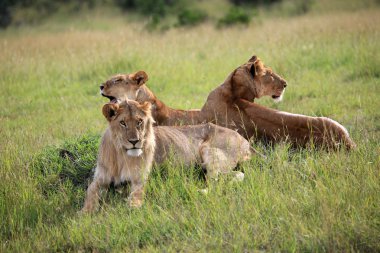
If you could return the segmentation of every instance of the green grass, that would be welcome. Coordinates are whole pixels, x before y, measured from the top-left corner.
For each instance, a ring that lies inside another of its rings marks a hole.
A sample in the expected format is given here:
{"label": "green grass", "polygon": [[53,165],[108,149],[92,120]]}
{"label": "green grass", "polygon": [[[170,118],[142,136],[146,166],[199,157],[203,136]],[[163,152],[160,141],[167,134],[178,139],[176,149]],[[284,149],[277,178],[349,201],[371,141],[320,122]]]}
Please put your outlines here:
{"label": "green grass", "polygon": [[[307,15],[293,18],[263,19],[260,24],[217,30],[210,23],[191,29],[174,29],[161,33],[147,33],[140,24],[125,24],[120,17],[97,29],[60,24],[44,27],[14,28],[0,33],[0,156],[0,251],[22,252],[85,251],[191,251],[213,252],[272,251],[350,251],[375,252],[380,250],[380,110],[380,30],[377,25],[380,21],[380,9]],[[98,85],[113,74],[144,70],[150,75],[148,86],[168,105],[178,108],[200,108],[211,90],[222,82],[233,69],[256,54],[289,82],[283,103],[275,104],[268,98],[260,99],[257,103],[289,112],[331,117],[345,125],[358,145],[358,149],[349,153],[343,151],[332,153],[315,150],[289,150],[286,144],[276,145],[273,150],[256,143],[257,148],[268,156],[267,161],[255,157],[243,167],[246,177],[242,183],[234,184],[223,178],[211,186],[211,192],[205,196],[196,191],[205,185],[197,169],[173,168],[170,164],[153,172],[147,187],[147,194],[144,206],[138,210],[129,209],[121,194],[111,190],[103,197],[101,210],[94,215],[82,216],[77,213],[82,207],[87,180],[95,163],[98,141],[107,124],[101,113],[101,105],[107,101],[98,95]],[[75,152],[75,163],[59,157],[60,147]]]}

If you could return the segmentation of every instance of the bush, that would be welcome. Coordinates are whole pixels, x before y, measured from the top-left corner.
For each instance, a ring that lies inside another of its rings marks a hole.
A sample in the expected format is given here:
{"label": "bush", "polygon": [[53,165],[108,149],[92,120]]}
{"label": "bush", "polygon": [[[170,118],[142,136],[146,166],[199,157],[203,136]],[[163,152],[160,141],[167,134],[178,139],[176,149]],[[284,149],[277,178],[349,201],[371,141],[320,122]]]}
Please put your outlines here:
{"label": "bush", "polygon": [[219,20],[218,25],[219,26],[227,26],[235,24],[247,24],[250,22],[250,18],[248,14],[242,9],[238,7],[232,7],[223,18]]}
{"label": "bush", "polygon": [[0,3],[0,27],[4,28],[8,26],[12,23],[20,24],[37,22],[57,12],[63,7],[67,8],[64,10],[71,12],[77,12],[85,8],[93,8],[97,3],[101,4],[103,0],[58,0],[54,1],[48,0],[1,0]]}
{"label": "bush", "polygon": [[286,0],[288,1],[283,1],[282,6],[282,11],[287,14],[291,16],[297,15],[301,15],[305,14],[310,11],[311,8],[314,3],[314,0]]}
{"label": "bush", "polygon": [[77,139],[67,141],[60,147],[48,147],[35,157],[30,167],[31,178],[36,179],[41,190],[44,194],[48,195],[57,191],[61,188],[62,185],[69,185],[69,189],[73,187],[79,190],[85,190],[89,181],[93,174],[93,169],[95,168],[100,138],[100,136],[95,134],[87,134]]}
{"label": "bush", "polygon": [[198,24],[206,20],[207,16],[207,15],[204,11],[195,9],[184,9],[186,10],[182,10],[178,15],[178,25],[183,26],[193,26]]}
{"label": "bush", "polygon": [[122,9],[129,10],[135,10],[145,15],[150,16],[160,16],[162,17],[166,15],[167,11],[168,8],[174,5],[174,2],[170,0],[115,0],[116,4],[122,8]]}
{"label": "bush", "polygon": [[269,5],[282,0],[231,0],[229,1],[235,5],[249,4],[256,5]]}
{"label": "bush", "polygon": [[12,19],[11,14],[8,7],[4,7],[0,5],[0,27],[6,28],[4,27],[6,27],[11,23]]}
{"label": "bush", "polygon": [[10,9],[15,3],[15,1],[11,0],[3,0],[1,1],[0,2],[0,27],[4,28],[11,24],[12,18]]}

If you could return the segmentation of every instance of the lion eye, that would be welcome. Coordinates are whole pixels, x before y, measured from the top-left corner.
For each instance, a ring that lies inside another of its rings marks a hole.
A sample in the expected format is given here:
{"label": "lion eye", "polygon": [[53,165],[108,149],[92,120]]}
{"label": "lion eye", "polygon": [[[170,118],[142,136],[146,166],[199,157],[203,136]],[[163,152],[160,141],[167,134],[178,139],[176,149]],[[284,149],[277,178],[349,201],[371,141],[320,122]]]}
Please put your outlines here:
{"label": "lion eye", "polygon": [[139,126],[137,127],[141,127],[143,123],[143,120],[138,120],[137,125]]}
{"label": "lion eye", "polygon": [[119,79],[114,79],[113,82],[115,84],[122,81],[122,79],[118,78]]}
{"label": "lion eye", "polygon": [[127,127],[125,122],[124,121],[120,121],[120,125],[125,128]]}

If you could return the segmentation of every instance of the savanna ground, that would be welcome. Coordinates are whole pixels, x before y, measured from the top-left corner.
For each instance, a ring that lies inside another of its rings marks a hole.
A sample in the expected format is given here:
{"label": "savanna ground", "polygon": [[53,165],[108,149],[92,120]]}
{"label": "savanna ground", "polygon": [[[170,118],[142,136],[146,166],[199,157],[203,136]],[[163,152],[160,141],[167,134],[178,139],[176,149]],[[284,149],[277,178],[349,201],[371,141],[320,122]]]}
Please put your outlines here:
{"label": "savanna ground", "polygon": [[[300,251],[349,251],[380,252],[380,98],[380,8],[312,13],[303,16],[263,19],[248,26],[217,29],[209,23],[195,28],[179,28],[161,32],[148,32],[138,23],[128,23],[121,17],[86,15],[71,18],[70,24],[58,19],[45,26],[13,28],[0,32],[0,156],[0,251],[30,252],[79,251],[200,251],[204,252]],[[352,152],[329,152],[311,149],[290,150],[285,143],[269,148],[259,143],[253,144],[269,157],[265,160],[255,157],[243,167],[246,177],[242,184],[231,183],[223,177],[211,187],[209,195],[199,194],[198,189],[205,186],[197,169],[173,168],[170,164],[153,172],[146,190],[147,194],[144,206],[139,211],[128,208],[120,193],[112,190],[104,195],[100,211],[93,215],[78,215],[84,199],[88,178],[95,163],[99,139],[107,124],[101,113],[101,106],[107,101],[98,95],[98,84],[113,74],[144,70],[151,76],[148,85],[166,104],[176,108],[200,108],[211,90],[222,82],[233,69],[247,60],[253,54],[257,54],[289,83],[283,103],[274,104],[269,98],[258,100],[260,104],[286,111],[333,118],[347,127],[358,148]],[[59,157],[58,150],[61,146],[75,153],[75,163]]]}

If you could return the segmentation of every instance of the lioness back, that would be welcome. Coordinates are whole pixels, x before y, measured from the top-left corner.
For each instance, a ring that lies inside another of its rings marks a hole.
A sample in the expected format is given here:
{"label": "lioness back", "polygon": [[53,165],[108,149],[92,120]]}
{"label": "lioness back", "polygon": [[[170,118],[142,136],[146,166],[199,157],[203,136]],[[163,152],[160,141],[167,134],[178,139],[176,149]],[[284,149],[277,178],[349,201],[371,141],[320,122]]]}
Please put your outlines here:
{"label": "lioness back", "polygon": [[201,141],[198,139],[194,139],[190,140],[187,135],[183,132],[184,128],[179,127],[156,126],[158,127],[154,127],[154,131],[156,140],[156,149],[154,157],[155,164],[162,164],[168,157],[173,158],[178,162],[181,162],[186,165],[190,165],[194,161],[199,161],[197,146],[199,146]]}
{"label": "lioness back", "polygon": [[157,164],[161,164],[166,159],[171,156],[185,165],[190,165],[195,161],[198,163],[202,161],[201,155],[199,150],[201,146],[209,146],[215,149],[221,150],[227,158],[233,158],[231,161],[237,162],[242,159],[244,160],[249,158],[252,154],[249,142],[236,132],[232,130],[209,123],[204,124],[185,126],[158,126],[154,127],[156,142],[156,150],[154,159]]}

